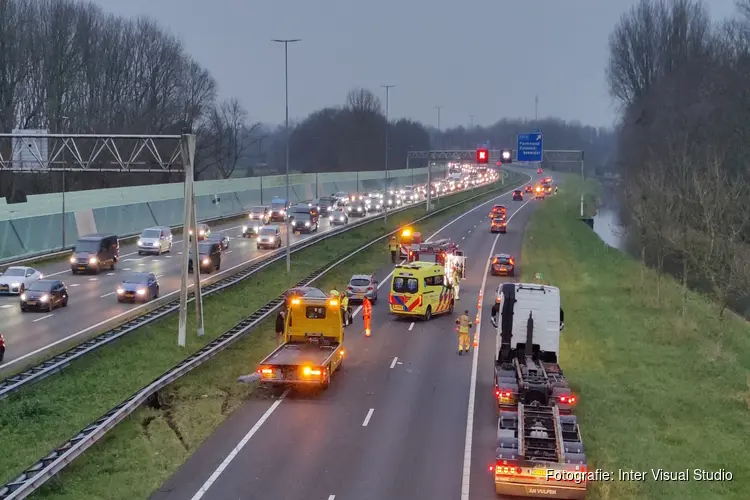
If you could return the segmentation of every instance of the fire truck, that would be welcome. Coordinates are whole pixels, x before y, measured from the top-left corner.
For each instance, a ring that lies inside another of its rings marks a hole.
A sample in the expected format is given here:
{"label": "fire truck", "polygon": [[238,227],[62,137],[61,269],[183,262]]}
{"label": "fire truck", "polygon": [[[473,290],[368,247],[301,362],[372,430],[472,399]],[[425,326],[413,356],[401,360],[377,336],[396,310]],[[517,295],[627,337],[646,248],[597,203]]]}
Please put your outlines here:
{"label": "fire truck", "polygon": [[463,250],[460,250],[457,244],[448,238],[438,240],[427,243],[416,243],[408,246],[406,258],[408,262],[422,261],[433,262],[445,266],[445,276],[449,283],[452,282],[454,270],[458,267],[461,269],[461,279],[465,278],[466,269],[466,260]]}
{"label": "fire truck", "polygon": [[402,259],[408,259],[409,253],[409,248],[413,245],[422,243],[422,236],[420,232],[414,232],[412,228],[406,227],[402,232],[399,239],[399,253]]}

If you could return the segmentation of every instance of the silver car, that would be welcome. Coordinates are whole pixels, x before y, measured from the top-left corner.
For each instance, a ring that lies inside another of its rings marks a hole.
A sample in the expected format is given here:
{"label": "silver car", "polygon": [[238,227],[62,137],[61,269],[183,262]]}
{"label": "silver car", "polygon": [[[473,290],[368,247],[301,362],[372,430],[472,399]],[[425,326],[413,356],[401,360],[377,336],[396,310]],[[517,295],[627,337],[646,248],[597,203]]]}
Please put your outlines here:
{"label": "silver car", "polygon": [[377,300],[377,290],[378,282],[373,275],[356,274],[352,276],[345,291],[347,297],[351,300],[360,301],[367,297],[371,302],[375,303]]}
{"label": "silver car", "polygon": [[137,243],[138,251],[138,255],[149,254],[159,254],[170,251],[173,243],[173,238],[171,228],[167,227],[152,227],[143,230]]}

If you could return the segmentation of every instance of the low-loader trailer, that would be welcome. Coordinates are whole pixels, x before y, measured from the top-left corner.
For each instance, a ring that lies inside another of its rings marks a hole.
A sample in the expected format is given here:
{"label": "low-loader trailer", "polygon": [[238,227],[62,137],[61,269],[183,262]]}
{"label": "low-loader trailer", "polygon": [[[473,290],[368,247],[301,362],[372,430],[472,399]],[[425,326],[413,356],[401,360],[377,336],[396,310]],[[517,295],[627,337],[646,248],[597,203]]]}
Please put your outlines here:
{"label": "low-loader trailer", "polygon": [[280,386],[316,386],[324,389],[329,386],[332,374],[341,367],[344,356],[344,329],[341,305],[337,298],[327,297],[298,296],[289,299],[285,321],[284,342],[263,360],[257,370],[262,384]]}
{"label": "low-loader trailer", "polygon": [[558,363],[559,338],[563,325],[559,289],[545,285],[518,283],[504,283],[499,287],[492,319],[497,328],[495,375],[494,389],[498,412],[496,462],[493,466],[496,494],[540,498],[583,499],[586,494],[588,476],[586,459],[576,418],[572,413],[577,401]]}

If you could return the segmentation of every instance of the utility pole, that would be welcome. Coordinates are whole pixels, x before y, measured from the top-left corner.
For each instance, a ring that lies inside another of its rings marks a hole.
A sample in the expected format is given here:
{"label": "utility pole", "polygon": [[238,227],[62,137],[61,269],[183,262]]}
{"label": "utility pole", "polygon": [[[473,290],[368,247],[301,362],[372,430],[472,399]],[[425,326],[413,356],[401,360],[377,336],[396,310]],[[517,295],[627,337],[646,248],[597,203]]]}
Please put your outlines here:
{"label": "utility pole", "polygon": [[474,121],[475,115],[470,115],[470,127],[473,128],[474,128]]}
{"label": "utility pole", "polygon": [[539,94],[535,95],[535,122],[538,122],[538,109],[539,99],[538,95]]}
{"label": "utility pole", "polygon": [[381,87],[385,88],[386,94],[386,111],[385,115],[386,119],[385,130],[385,163],[384,167],[385,177],[385,192],[383,208],[384,206],[384,223],[387,223],[388,206],[387,201],[388,191],[389,187],[388,170],[389,135],[389,90],[395,86],[393,85],[381,85]]}
{"label": "utility pole", "polygon": [[435,108],[437,112],[437,128],[440,133],[441,130],[441,109],[444,107],[442,106],[435,106]]}
{"label": "utility pole", "polygon": [[[62,220],[61,249],[66,248],[66,208],[65,204],[66,182],[66,167],[65,150],[68,146],[64,146],[61,149],[61,158],[63,163],[62,178],[62,205],[61,210]],[[67,116],[62,116],[63,126],[66,132],[68,127],[70,118]]]}
{"label": "utility pole", "polygon": [[[289,129],[289,110],[288,87],[288,47],[289,43],[293,43],[301,41],[301,39],[272,39],[273,42],[284,44],[285,64],[285,137],[286,149],[285,153],[286,157],[286,203],[289,204],[289,140],[290,136]],[[286,223],[286,266],[288,275],[291,271],[290,233],[290,221],[287,213],[285,217]]]}
{"label": "utility pole", "polygon": [[263,164],[264,160],[262,146],[263,141],[267,136],[261,136],[258,140],[258,158],[257,163],[259,168],[260,186],[260,204],[263,205]]}

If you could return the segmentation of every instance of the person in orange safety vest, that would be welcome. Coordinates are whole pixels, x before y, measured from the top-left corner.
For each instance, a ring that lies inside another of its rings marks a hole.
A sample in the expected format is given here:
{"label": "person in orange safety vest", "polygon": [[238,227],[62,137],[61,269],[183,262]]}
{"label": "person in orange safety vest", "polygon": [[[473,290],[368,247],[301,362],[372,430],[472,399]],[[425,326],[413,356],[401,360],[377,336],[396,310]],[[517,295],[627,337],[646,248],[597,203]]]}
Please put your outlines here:
{"label": "person in orange safety vest", "polygon": [[372,305],[369,299],[365,297],[362,303],[362,309],[365,331],[365,336],[371,336],[371,323],[372,309]]}
{"label": "person in orange safety vest", "polygon": [[458,327],[459,340],[458,338],[458,354],[462,356],[464,349],[468,354],[470,347],[470,337],[469,333],[470,329],[473,325],[469,317],[469,311],[465,309],[464,313],[455,321]]}

